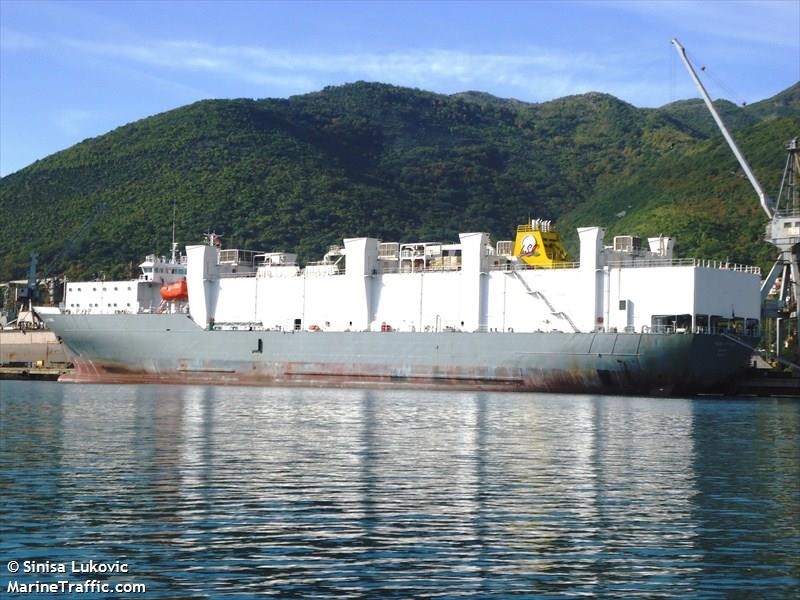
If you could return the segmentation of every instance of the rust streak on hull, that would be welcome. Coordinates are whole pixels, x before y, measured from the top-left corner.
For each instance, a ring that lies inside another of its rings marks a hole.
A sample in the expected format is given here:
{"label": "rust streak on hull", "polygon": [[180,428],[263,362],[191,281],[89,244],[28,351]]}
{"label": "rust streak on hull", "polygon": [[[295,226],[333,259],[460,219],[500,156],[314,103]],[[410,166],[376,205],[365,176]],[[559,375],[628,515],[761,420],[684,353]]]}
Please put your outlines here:
{"label": "rust streak on hull", "polygon": [[77,316],[63,315],[53,318],[53,327],[60,327],[74,357],[75,371],[60,379],[65,382],[338,387],[400,387],[420,389],[440,389],[654,395],[691,394],[714,390],[734,381],[748,365],[750,354],[747,344],[718,335],[659,335],[604,333],[421,333],[229,331],[201,330],[183,315],[135,315],[94,319],[90,328]]}
{"label": "rust streak on hull", "polygon": [[620,372],[604,377],[594,369],[549,370],[533,369],[518,372],[515,378],[509,369],[481,370],[452,368],[435,372],[419,366],[407,368],[402,375],[371,365],[316,364],[310,365],[287,363],[264,369],[251,365],[227,368],[216,367],[151,371],[118,365],[105,365],[77,358],[74,371],[62,376],[59,381],[69,383],[232,385],[239,386],[323,387],[347,388],[351,387],[498,391],[660,395],[676,393],[694,393],[696,389],[685,389],[667,378],[640,375],[634,378],[628,373]]}

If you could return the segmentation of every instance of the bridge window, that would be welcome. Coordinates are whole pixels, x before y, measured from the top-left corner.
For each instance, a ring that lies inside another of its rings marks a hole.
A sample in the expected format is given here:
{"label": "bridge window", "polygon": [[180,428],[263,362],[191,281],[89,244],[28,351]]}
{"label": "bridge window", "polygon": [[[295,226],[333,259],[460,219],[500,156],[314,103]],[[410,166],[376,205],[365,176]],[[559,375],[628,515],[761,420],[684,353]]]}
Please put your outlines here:
{"label": "bridge window", "polygon": [[668,333],[685,333],[691,331],[692,321],[692,315],[688,314],[682,314],[680,315],[653,315],[651,319],[651,328],[653,332]]}
{"label": "bridge window", "polygon": [[730,318],[717,315],[711,315],[711,333],[744,333],[745,326],[745,322],[744,318],[738,317],[732,317]]}
{"label": "bridge window", "polygon": [[708,333],[709,321],[708,315],[704,314],[696,314],[695,317],[695,331],[698,333]]}

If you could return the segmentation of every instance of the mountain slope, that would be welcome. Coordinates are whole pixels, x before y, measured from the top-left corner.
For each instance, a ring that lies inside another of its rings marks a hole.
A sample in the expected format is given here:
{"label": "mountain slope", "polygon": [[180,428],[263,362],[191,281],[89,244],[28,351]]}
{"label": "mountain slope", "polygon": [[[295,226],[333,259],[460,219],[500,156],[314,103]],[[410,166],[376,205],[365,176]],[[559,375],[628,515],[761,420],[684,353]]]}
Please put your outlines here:
{"label": "mountain slope", "polygon": [[[596,224],[609,227],[609,235],[625,230],[643,234],[673,233],[683,253],[764,263],[772,252],[760,239],[764,219],[732,156],[697,101],[675,103],[659,109],[639,109],[606,94],[593,93],[536,104],[505,100],[474,92],[448,96],[382,84],[358,82],[284,100],[207,100],[137,121],[48,157],[0,180],[0,279],[22,276],[34,249],[46,264],[102,201],[111,207],[55,270],[68,267],[71,277],[92,273],[127,277],[131,263],[154,249],[166,254],[171,236],[173,201],[177,208],[177,238],[184,243],[196,242],[209,229],[225,234],[227,246],[296,250],[305,261],[319,258],[327,246],[346,237],[369,235],[387,240],[454,239],[459,231],[487,230],[497,239],[511,238],[517,224],[530,215],[558,220],[567,234],[573,225]],[[800,131],[798,85],[773,98],[744,108],[725,105],[743,149],[767,189],[776,189],[784,159],[783,142]]]}

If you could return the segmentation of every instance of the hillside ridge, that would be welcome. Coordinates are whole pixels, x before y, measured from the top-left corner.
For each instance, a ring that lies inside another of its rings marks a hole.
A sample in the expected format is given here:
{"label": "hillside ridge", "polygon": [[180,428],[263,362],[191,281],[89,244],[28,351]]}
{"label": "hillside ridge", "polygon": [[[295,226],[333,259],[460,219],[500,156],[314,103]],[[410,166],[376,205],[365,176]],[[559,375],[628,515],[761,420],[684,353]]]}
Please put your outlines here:
{"label": "hillside ridge", "polygon": [[[681,253],[767,265],[773,251],[761,239],[764,224],[757,201],[700,101],[681,101],[658,108],[639,108],[607,94],[594,92],[533,104],[474,91],[447,95],[380,83],[356,82],[284,99],[203,100],[127,124],[44,158],[0,180],[0,280],[24,275],[32,250],[47,264],[102,201],[111,207],[58,266],[70,276],[127,276],[145,252],[167,252],[171,236],[173,200],[178,207],[177,237],[190,244],[211,229],[224,233],[229,246],[297,251],[303,260],[315,260],[344,237],[373,236],[386,240],[455,239],[460,231],[483,230],[505,240],[528,215],[557,221],[574,249],[575,225],[601,225],[609,234],[674,233]],[[785,159],[783,143],[800,132],[800,83],[770,98],[741,108],[721,100],[717,103],[764,186],[776,190]]]}

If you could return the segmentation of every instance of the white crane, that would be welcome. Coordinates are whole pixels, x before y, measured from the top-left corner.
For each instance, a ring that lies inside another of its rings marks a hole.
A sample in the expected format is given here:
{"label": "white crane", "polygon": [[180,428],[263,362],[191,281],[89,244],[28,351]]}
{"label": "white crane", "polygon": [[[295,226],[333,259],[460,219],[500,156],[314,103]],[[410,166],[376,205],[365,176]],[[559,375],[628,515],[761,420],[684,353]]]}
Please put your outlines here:
{"label": "white crane", "polygon": [[[767,278],[763,281],[761,289],[762,302],[765,308],[764,316],[778,318],[776,352],[780,349],[780,319],[792,316],[796,321],[796,330],[800,335],[800,311],[797,306],[800,295],[800,188],[800,148],[796,137],[787,144],[788,158],[777,198],[774,202],[766,194],[718,113],[679,41],[673,37],[672,43],[700,93],[707,107],[758,196],[762,208],[770,219],[766,229],[765,240],[779,249],[779,255]],[[768,298],[780,276],[778,296],[773,300]]]}

